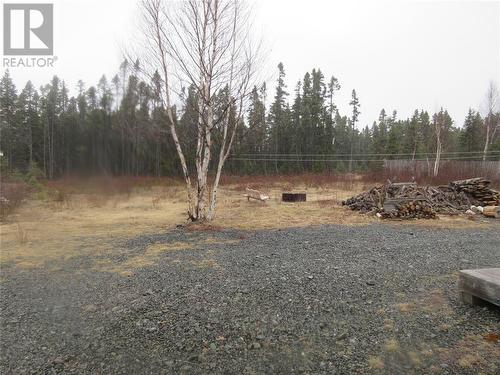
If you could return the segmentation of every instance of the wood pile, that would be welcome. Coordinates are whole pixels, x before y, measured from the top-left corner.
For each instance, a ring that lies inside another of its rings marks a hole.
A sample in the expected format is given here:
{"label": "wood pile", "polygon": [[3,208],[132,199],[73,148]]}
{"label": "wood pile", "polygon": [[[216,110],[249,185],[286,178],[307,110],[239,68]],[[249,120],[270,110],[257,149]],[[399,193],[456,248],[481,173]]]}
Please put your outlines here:
{"label": "wood pile", "polygon": [[464,192],[468,195],[480,202],[482,206],[494,206],[500,204],[500,192],[494,190],[489,187],[490,181],[486,180],[482,178],[473,178],[469,179],[456,181],[451,182],[450,185],[454,190]]}
{"label": "wood pile", "polygon": [[489,188],[490,181],[480,178],[475,178],[466,180],[454,181],[445,186],[419,186],[415,183],[400,183],[394,184],[389,182],[384,185],[374,187],[367,191],[343,201],[342,204],[350,208],[364,213],[371,212],[377,213],[380,218],[435,218],[437,213],[453,215],[464,213],[472,206],[496,206],[500,201],[500,193]]}
{"label": "wood pile", "polygon": [[432,219],[436,218],[436,213],[433,208],[430,204],[424,201],[409,201],[411,202],[404,203],[397,205],[395,209],[381,212],[380,215],[381,218],[387,218],[396,219],[394,218],[405,219],[415,218],[422,219]]}
{"label": "wood pile", "polygon": [[381,210],[383,207],[385,192],[383,184],[382,186],[374,187],[368,191],[361,193],[342,202],[342,204],[347,206],[353,210],[360,211],[364,213],[377,209]]}

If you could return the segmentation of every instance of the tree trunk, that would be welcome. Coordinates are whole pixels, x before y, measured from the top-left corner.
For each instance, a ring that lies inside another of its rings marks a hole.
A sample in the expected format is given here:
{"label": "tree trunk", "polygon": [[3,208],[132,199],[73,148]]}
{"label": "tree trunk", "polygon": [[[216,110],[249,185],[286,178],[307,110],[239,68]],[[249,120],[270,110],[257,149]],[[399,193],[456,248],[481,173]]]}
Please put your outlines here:
{"label": "tree trunk", "polygon": [[219,157],[216,174],[214,180],[210,200],[210,204],[209,211],[207,216],[208,220],[214,219],[217,200],[218,187],[223,166],[226,159],[227,155],[225,155],[225,149],[227,137],[228,125],[227,118],[224,127],[223,136],[220,153],[219,152]]}
{"label": "tree trunk", "polygon": [[435,161],[433,174],[435,178],[438,175],[439,171],[440,161],[442,145],[440,139],[438,135],[437,142],[437,148],[436,157]]}
{"label": "tree trunk", "polygon": [[486,122],[486,134],[482,160],[485,161],[487,156],[489,143],[490,133],[491,117],[492,117],[491,113],[490,113],[485,122]]}
{"label": "tree trunk", "polygon": [[[170,103],[168,91],[167,93],[167,115],[170,123],[169,125],[172,138],[177,152],[180,160],[184,179],[186,184],[188,203],[188,216],[192,221],[196,220],[193,202],[192,187],[191,181],[188,170],[187,165],[183,151],[179,141],[175,126],[174,119],[171,106],[169,106]],[[167,65],[164,65],[165,70]],[[166,73],[164,77],[167,77]]]}
{"label": "tree trunk", "polygon": [[29,125],[29,165],[30,169],[32,168],[33,164],[33,136],[32,127],[30,123]]}

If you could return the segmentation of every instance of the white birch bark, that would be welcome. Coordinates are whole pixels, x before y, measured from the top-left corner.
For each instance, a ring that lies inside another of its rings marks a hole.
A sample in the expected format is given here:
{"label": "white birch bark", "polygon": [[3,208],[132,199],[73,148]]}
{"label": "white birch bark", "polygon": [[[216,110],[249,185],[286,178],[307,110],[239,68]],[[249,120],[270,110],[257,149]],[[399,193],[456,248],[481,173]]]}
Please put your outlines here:
{"label": "white birch bark", "polygon": [[439,171],[440,162],[442,146],[441,139],[441,121],[440,114],[438,114],[436,120],[435,126],[436,142],[436,157],[434,166],[433,175],[435,177],[438,175]]}
{"label": "white birch bark", "polygon": [[[160,65],[163,77],[165,105],[170,123],[171,134],[180,160],[188,192],[189,216],[192,221],[201,221],[213,218],[216,206],[217,192],[224,164],[230,154],[238,124],[244,112],[245,98],[249,94],[250,80],[253,76],[253,60],[255,56],[250,45],[249,13],[244,13],[240,0],[186,0],[182,2],[171,2],[164,0],[143,0],[143,8],[146,14],[145,37],[154,39],[152,62]],[[173,74],[179,81],[185,82],[194,87],[198,95],[198,121],[196,125],[195,176],[191,178],[174,122],[171,95],[172,89],[169,83]],[[208,179],[214,141],[220,142],[214,180],[211,187]],[[227,103],[217,102],[217,95],[223,92],[228,96]],[[235,124],[230,124],[230,117],[236,115]],[[168,71],[169,64],[175,68]]]}

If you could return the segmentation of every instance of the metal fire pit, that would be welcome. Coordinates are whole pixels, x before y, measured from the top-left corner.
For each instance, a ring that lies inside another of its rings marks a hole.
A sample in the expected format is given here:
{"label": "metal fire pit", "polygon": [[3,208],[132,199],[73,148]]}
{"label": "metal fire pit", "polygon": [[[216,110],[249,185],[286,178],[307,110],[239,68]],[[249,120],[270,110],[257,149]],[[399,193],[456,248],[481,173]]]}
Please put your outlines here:
{"label": "metal fire pit", "polygon": [[295,193],[285,192],[287,193],[282,193],[282,201],[285,202],[305,202],[306,200],[306,193]]}

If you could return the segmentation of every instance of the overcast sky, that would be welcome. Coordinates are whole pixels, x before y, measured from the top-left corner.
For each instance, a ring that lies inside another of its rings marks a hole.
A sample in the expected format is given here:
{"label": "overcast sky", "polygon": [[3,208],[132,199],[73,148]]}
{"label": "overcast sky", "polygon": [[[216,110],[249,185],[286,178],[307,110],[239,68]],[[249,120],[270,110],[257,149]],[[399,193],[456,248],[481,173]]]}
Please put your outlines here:
{"label": "overcast sky", "polygon": [[[417,107],[433,112],[441,107],[447,108],[457,125],[461,125],[469,107],[480,109],[489,81],[493,80],[500,85],[500,1],[413,1],[255,0],[255,30],[262,34],[268,53],[264,76],[269,77],[268,88],[273,89],[278,63],[283,61],[287,77],[288,90],[293,98],[295,83],[313,68],[321,68],[326,78],[335,75],[342,86],[337,102],[342,114],[347,112],[352,88],[356,89],[361,105],[360,125],[370,124],[377,118],[381,108],[389,112],[396,108],[399,118],[409,117]],[[121,51],[137,28],[137,0],[55,0],[54,5],[55,37],[54,55],[58,58],[54,68],[13,68],[9,70],[17,86],[22,86],[29,78],[37,86],[48,82],[54,74],[65,80],[73,92],[80,78],[88,85],[95,84],[103,73],[110,78],[115,74],[122,59]],[[267,95],[272,98],[274,91]]]}

